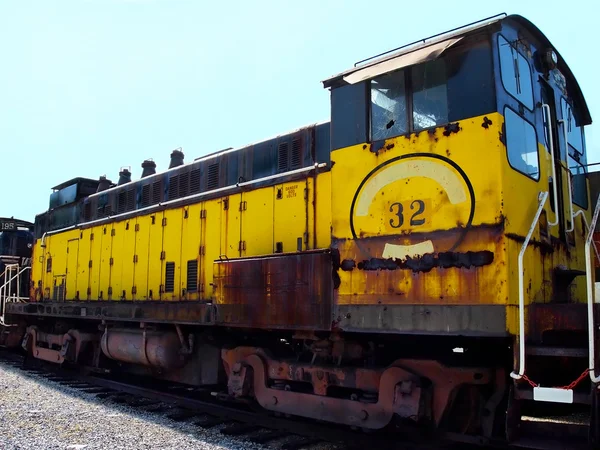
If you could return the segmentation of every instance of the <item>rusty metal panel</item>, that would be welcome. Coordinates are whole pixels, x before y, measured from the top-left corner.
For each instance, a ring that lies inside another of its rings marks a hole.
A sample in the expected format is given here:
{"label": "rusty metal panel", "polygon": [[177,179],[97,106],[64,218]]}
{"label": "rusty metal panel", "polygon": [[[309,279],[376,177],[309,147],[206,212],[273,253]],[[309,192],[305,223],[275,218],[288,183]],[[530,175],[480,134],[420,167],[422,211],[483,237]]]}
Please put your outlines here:
{"label": "rusty metal panel", "polygon": [[216,293],[220,322],[227,325],[263,328],[329,330],[331,323],[332,295],[332,265],[330,252],[305,252],[298,253],[214,262]]}

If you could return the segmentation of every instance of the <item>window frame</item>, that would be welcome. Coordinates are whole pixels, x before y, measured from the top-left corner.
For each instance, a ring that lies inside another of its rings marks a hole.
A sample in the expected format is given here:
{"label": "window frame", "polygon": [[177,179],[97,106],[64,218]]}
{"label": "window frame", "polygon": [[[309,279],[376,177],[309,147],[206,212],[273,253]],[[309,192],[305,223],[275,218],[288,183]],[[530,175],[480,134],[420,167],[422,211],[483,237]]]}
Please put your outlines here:
{"label": "window frame", "polygon": [[[413,66],[405,67],[389,72],[382,74],[368,80],[367,81],[367,90],[366,88],[368,107],[368,142],[379,142],[394,138],[401,136],[407,135],[413,132],[412,107],[413,109],[412,94],[409,95],[412,89],[412,82],[408,69]],[[404,81],[404,94],[406,114],[406,132],[384,138],[374,139],[373,136],[373,106],[372,85],[373,81],[386,76],[389,76],[398,73],[402,73]]]}
{"label": "window frame", "polygon": [[575,174],[571,173],[570,163],[569,165],[570,160],[575,161],[583,170],[583,175],[585,187],[585,192],[586,206],[582,205],[575,200],[574,190],[574,186],[571,184],[571,200],[573,204],[579,207],[584,210],[588,210],[590,206],[590,196],[588,190],[588,172],[586,168],[586,165],[582,163],[568,153],[567,154],[567,168],[569,172],[569,183],[572,177],[574,180]]}
{"label": "window frame", "polygon": [[498,33],[496,39],[496,47],[498,51],[498,58],[499,76],[501,84],[505,92],[514,99],[521,105],[529,111],[534,113],[535,105],[535,93],[533,75],[532,67],[531,67],[529,59],[524,55],[515,47],[513,47],[517,54],[524,58],[527,64],[529,70],[529,74],[531,90],[532,107],[530,108],[518,98],[516,97],[507,89],[503,79],[502,72],[502,63],[500,53],[500,43],[499,41],[502,37],[510,46],[511,42],[501,33]]}
{"label": "window frame", "polygon": [[[569,144],[567,139],[567,147],[566,151],[568,157],[569,151],[569,146],[573,148],[574,152],[581,156],[585,155],[585,137],[583,131],[583,127],[576,124],[574,125],[579,129],[581,136],[581,151],[574,147]],[[570,109],[573,114],[574,121],[575,119],[574,110],[573,106],[563,94],[560,98],[560,103],[561,115],[563,122],[566,118],[562,117],[564,112],[562,106],[563,101]]]}
{"label": "window frame", "polygon": [[[541,178],[540,155],[538,146],[539,142],[535,125],[516,111],[509,105],[504,105],[503,116],[504,121],[503,125],[504,139],[505,143],[507,160],[510,167],[515,171],[523,175],[528,179],[536,183],[539,183]],[[508,134],[506,124],[506,110],[508,109],[514,113],[525,122],[529,124],[533,128],[535,137],[538,170],[537,179],[524,172],[514,167],[509,156],[508,139],[507,140]]]}

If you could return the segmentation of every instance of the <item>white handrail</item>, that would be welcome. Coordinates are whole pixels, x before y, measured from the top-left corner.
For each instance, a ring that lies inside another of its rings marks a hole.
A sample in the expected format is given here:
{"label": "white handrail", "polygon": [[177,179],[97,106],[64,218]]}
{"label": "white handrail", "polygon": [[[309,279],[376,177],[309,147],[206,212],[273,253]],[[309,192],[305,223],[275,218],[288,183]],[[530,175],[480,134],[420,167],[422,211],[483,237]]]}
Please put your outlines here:
{"label": "white handrail", "polygon": [[[10,300],[17,301],[27,298],[20,297],[20,277],[26,270],[30,270],[31,266],[27,266],[20,268],[19,264],[8,264],[3,273],[5,281],[0,287],[0,306],[1,304],[0,325],[5,327],[16,326],[14,325],[6,324],[4,320],[6,303]],[[12,291],[12,281],[16,279],[17,281],[17,290],[13,295]],[[12,275],[15,270],[16,274]]]}
{"label": "white handrail", "polygon": [[537,210],[528,233],[522,245],[518,258],[519,284],[519,363],[519,370],[517,374],[515,369],[510,375],[513,379],[521,379],[525,372],[525,301],[523,260],[524,254],[535,229],[544,206],[549,194],[548,191],[540,192],[538,199],[539,202]]}
{"label": "white handrail", "polygon": [[548,135],[548,146],[550,147],[552,170],[553,192],[555,215],[555,220],[551,222],[550,220],[548,223],[549,226],[556,226],[559,222],[558,192],[556,173],[555,154],[552,130],[551,127],[551,112],[549,104],[542,104],[542,109],[547,119],[546,122],[547,126],[546,128]]}
{"label": "white handrail", "polygon": [[[566,232],[572,232],[574,229],[574,222],[573,201],[571,179],[571,173],[568,164],[568,160],[566,169],[567,171],[567,179],[569,199],[570,220],[570,224],[566,230]],[[562,124],[564,132],[565,151],[567,155],[569,150],[568,143],[568,136],[567,121],[563,119],[563,120],[558,121]]]}
{"label": "white handrail", "polygon": [[585,245],[586,269],[586,284],[587,296],[588,318],[588,345],[589,375],[592,382],[596,383],[600,382],[600,376],[595,376],[595,334],[594,311],[594,296],[592,282],[592,268],[590,250],[591,242],[593,242],[593,235],[600,211],[600,196],[597,201],[591,223],[588,230]]}

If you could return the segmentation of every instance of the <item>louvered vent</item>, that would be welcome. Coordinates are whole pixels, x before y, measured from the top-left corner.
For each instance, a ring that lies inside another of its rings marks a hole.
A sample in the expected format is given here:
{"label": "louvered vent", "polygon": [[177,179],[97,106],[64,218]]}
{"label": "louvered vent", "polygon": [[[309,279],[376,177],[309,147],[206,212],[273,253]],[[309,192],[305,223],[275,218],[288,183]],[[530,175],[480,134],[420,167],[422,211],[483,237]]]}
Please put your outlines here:
{"label": "louvered vent", "polygon": [[208,174],[207,189],[215,189],[219,187],[219,163],[215,163],[208,166]]}
{"label": "louvered vent", "polygon": [[125,191],[123,191],[118,193],[117,202],[117,213],[122,213],[126,212],[126,200],[127,200]]}
{"label": "louvered vent", "polygon": [[300,139],[296,138],[297,139],[293,139],[292,143],[291,164],[291,168],[293,169],[301,167],[302,163],[302,148]]}
{"label": "louvered vent", "polygon": [[91,215],[92,207],[91,203],[85,203],[84,208],[84,221],[88,221],[91,220]]}
{"label": "louvered vent", "polygon": [[199,193],[201,189],[200,180],[200,169],[198,168],[199,169],[192,170],[190,174],[190,194],[194,194]]}
{"label": "louvered vent", "polygon": [[197,292],[198,284],[198,260],[191,260],[187,262],[187,287],[186,285],[187,292]]}
{"label": "louvered vent", "polygon": [[173,262],[166,262],[165,267],[165,292],[174,292],[174,287],[175,267],[175,263]]}
{"label": "louvered vent", "polygon": [[131,211],[136,209],[136,197],[135,188],[133,188],[126,191],[126,209],[127,211]]}
{"label": "louvered vent", "polygon": [[152,185],[152,205],[157,204],[161,202],[162,201],[163,191],[163,186],[162,179],[156,181],[154,181]]}
{"label": "louvered vent", "polygon": [[278,149],[278,170],[279,172],[283,172],[288,170],[288,160],[289,156],[288,155],[289,151],[288,149],[288,145],[287,141],[279,144]]}
{"label": "louvered vent", "polygon": [[170,177],[169,182],[168,196],[168,200],[173,200],[179,197],[179,181],[180,177],[179,175],[175,175]]}
{"label": "louvered vent", "polygon": [[182,198],[188,196],[190,192],[190,171],[180,174],[179,179],[179,185],[178,198]]}
{"label": "louvered vent", "polygon": [[146,207],[150,205],[150,185],[148,184],[143,186],[142,185],[141,202],[141,207]]}

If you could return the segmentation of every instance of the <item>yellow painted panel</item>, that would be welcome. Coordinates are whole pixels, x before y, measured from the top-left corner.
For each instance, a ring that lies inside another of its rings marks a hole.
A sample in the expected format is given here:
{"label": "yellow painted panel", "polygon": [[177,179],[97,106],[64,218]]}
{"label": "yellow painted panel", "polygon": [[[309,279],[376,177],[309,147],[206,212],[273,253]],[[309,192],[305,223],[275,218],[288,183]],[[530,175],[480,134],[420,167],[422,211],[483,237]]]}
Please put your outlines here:
{"label": "yellow painted panel", "polygon": [[92,264],[90,272],[90,288],[87,295],[88,300],[97,300],[99,295],[99,287],[101,267],[101,258],[103,243],[105,236],[103,232],[104,226],[99,226],[92,228],[91,253],[90,259]]}
{"label": "yellow painted panel", "polygon": [[126,247],[124,246],[126,233],[130,230],[126,230],[126,225],[127,221],[114,222],[112,226],[111,253],[113,263],[110,267],[110,278],[109,289],[107,289],[107,299],[112,300],[119,300],[122,296],[122,273],[126,250],[130,248],[131,252],[127,258],[128,264],[131,265],[133,254],[133,248],[131,244]]}
{"label": "yellow painted panel", "polygon": [[101,227],[102,239],[99,266],[100,264],[99,273],[99,281],[97,298],[100,300],[107,300],[109,287],[111,284],[111,261],[112,253],[113,235],[112,237],[113,224],[106,224]]}
{"label": "yellow painted panel", "polygon": [[220,200],[221,206],[221,256],[225,256],[229,258],[235,258],[241,256],[240,240],[241,234],[241,220],[240,222],[241,213],[240,209],[241,205],[241,194],[234,194]]}
{"label": "yellow painted panel", "polygon": [[[137,261],[134,264],[134,282],[135,292],[127,295],[134,300],[142,300],[147,298],[148,292],[149,256],[149,247],[150,237],[154,229],[158,229],[162,241],[162,227],[159,219],[155,218],[154,226],[152,223],[152,216],[141,216],[137,218],[137,223],[135,227],[135,239],[136,243],[135,252],[135,257]],[[153,293],[158,300],[158,291]],[[157,258],[160,258],[160,250],[158,250]],[[162,242],[160,244],[162,247]]]}
{"label": "yellow painted panel", "polygon": [[[186,294],[185,298],[189,300],[199,300],[200,281],[202,268],[200,264],[201,242],[201,223],[205,221],[201,219],[202,203],[197,203],[184,208],[184,216],[182,220],[181,257],[180,263],[181,271],[181,277],[180,290],[186,289]],[[187,265],[190,260],[196,260],[198,265],[198,272],[195,282],[197,289],[188,292],[188,276]]]}
{"label": "yellow painted panel", "polygon": [[283,252],[285,253],[301,251],[307,249],[305,240],[308,236],[308,222],[307,212],[308,206],[306,196],[307,180],[300,180],[275,186],[273,191],[274,199],[274,234],[273,245],[274,251],[277,251],[277,243],[281,243]]}
{"label": "yellow painted panel", "polygon": [[77,291],[81,300],[84,300],[88,298],[88,290],[90,279],[89,265],[91,246],[91,241],[90,237],[93,229],[87,228],[80,231],[80,239],[78,257]]}
{"label": "yellow painted panel", "polygon": [[67,274],[66,279],[66,299],[72,300],[77,298],[77,285],[78,263],[79,239],[72,239],[67,242],[67,265],[66,270]]}
{"label": "yellow painted panel", "polygon": [[[316,229],[316,244],[315,248],[330,248],[331,242],[331,172],[325,172],[318,175],[315,182],[314,178],[309,178],[309,230],[311,247],[312,249],[313,235]],[[316,198],[313,190],[316,189]]]}
{"label": "yellow painted panel", "polygon": [[[501,138],[502,122],[498,114],[490,114],[485,128],[483,117],[460,121],[457,132],[450,132],[441,127],[431,131],[388,139],[380,149],[359,145],[333,152],[331,177],[332,245],[340,251],[340,259],[354,270],[338,270],[341,283],[338,291],[338,303],[387,304],[460,304],[505,303],[508,295],[506,282],[507,259],[502,233],[506,201],[502,196],[501,184],[506,150]],[[480,267],[439,267],[415,272],[407,267],[390,270],[364,270],[362,261],[384,261],[390,258],[402,261],[428,254],[438,255],[447,252],[464,253],[490,251],[494,260]],[[481,166],[480,152],[485,152],[485,171]]]}
{"label": "yellow painted panel", "polygon": [[[135,272],[139,263],[134,263],[134,257],[136,253],[137,237],[136,227],[137,219],[131,219],[126,221],[115,224],[115,235],[113,243],[113,255],[114,260],[112,281],[112,299],[117,300],[131,300],[132,296],[131,292],[134,285],[135,276]],[[142,264],[142,270],[147,271],[146,266]]]}
{"label": "yellow painted panel", "polygon": [[256,190],[242,193],[242,201],[245,209],[242,212],[242,234],[241,239],[244,244],[242,251],[242,256],[251,256],[264,255],[273,253],[273,187],[267,187]]}
{"label": "yellow painted panel", "polygon": [[41,300],[43,297],[44,277],[45,265],[44,250],[41,246],[41,239],[36,239],[32,251],[31,279],[33,283],[32,289],[30,291],[30,296],[37,300]]}
{"label": "yellow painted panel", "polygon": [[206,299],[213,299],[215,291],[213,284],[213,262],[218,259],[222,253],[220,236],[221,232],[221,213],[222,205],[221,200],[210,200],[203,203],[206,216],[203,220],[202,231],[202,244],[204,248],[204,253],[201,257],[202,278],[201,281],[204,290],[201,294],[201,298]]}
{"label": "yellow painted panel", "polygon": [[[164,212],[161,211],[150,215],[150,223],[149,240],[147,245],[148,251],[147,257],[148,277],[148,284],[146,298],[152,300],[158,300],[163,298],[161,291],[164,281],[164,261],[160,259],[163,251],[164,226],[163,225]],[[141,295],[139,298],[142,299]],[[140,292],[138,288],[138,293]]]}
{"label": "yellow painted panel", "polygon": [[[162,266],[161,280],[165,290],[161,298],[164,300],[180,300],[182,292],[180,287],[181,281],[181,265],[182,231],[183,209],[179,208],[176,209],[169,209],[164,211],[164,217],[165,223],[163,233],[163,244],[164,258]],[[167,285],[166,280],[166,262],[171,262],[175,264],[174,278],[173,283],[173,290],[170,292],[166,292]]]}

